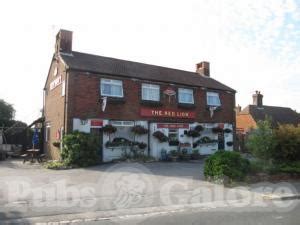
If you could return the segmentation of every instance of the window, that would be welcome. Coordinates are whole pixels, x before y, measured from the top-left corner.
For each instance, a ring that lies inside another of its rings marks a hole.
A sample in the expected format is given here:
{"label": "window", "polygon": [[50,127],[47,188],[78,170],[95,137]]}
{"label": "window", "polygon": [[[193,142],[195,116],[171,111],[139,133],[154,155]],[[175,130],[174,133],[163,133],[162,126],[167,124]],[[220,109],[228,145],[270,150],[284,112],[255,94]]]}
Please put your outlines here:
{"label": "window", "polygon": [[178,129],[169,129],[169,141],[178,141]]}
{"label": "window", "polygon": [[142,84],[142,100],[155,101],[159,101],[160,99],[160,89],[159,85],[147,84]]}
{"label": "window", "polygon": [[207,105],[212,106],[220,106],[221,104],[219,96],[219,94],[215,92],[207,92]]}
{"label": "window", "polygon": [[65,81],[63,81],[62,84],[62,96],[65,96]]}
{"label": "window", "polygon": [[57,76],[58,72],[58,68],[56,66],[54,69],[53,75],[56,76]]}
{"label": "window", "polygon": [[188,89],[180,88],[178,90],[179,99],[179,103],[194,104],[193,90],[192,89]]}
{"label": "window", "polygon": [[123,97],[123,88],[122,81],[118,80],[102,79],[101,80],[101,95],[104,96],[119,97]]}
{"label": "window", "polygon": [[49,142],[50,138],[50,127],[51,129],[50,123],[48,123],[46,124],[45,135],[45,141],[48,142]]}

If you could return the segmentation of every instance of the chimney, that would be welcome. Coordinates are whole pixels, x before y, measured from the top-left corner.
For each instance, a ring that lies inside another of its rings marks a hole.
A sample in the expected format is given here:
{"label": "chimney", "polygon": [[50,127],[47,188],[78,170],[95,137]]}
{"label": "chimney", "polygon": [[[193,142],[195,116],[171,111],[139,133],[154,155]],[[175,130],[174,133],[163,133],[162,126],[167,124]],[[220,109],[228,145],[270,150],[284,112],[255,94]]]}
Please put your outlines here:
{"label": "chimney", "polygon": [[62,52],[71,53],[72,51],[72,31],[64,30],[61,29],[56,36],[55,52],[57,53]]}
{"label": "chimney", "polygon": [[197,64],[196,65],[196,73],[200,73],[198,74],[209,77],[210,75],[210,66],[209,62],[204,61],[202,62],[201,62]]}
{"label": "chimney", "polygon": [[237,115],[238,114],[241,112],[241,106],[239,105],[235,107],[235,111]]}
{"label": "chimney", "polygon": [[255,94],[252,95],[253,99],[253,105],[255,105],[259,107],[262,107],[263,105],[263,95],[259,92],[261,91],[255,91]]}

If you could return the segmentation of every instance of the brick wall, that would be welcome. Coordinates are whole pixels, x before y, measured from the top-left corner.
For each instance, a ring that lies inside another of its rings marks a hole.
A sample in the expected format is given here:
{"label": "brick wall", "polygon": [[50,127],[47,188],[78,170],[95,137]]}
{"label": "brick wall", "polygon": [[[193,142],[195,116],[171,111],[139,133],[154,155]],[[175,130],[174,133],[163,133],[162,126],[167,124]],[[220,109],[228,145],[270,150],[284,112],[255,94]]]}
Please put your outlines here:
{"label": "brick wall", "polygon": [[[113,99],[108,98],[107,105],[105,112],[101,112],[101,104],[99,103],[100,95],[100,78],[107,78],[118,79],[116,76],[105,76],[87,73],[72,71],[70,71],[69,82],[68,115],[68,129],[72,129],[72,118],[79,118],[83,119],[92,118],[98,118],[122,120],[148,120],[155,121],[178,122],[190,122],[195,121],[203,123],[235,123],[235,114],[234,110],[235,102],[235,97],[234,93],[228,93],[225,91],[215,91],[219,93],[222,105],[220,110],[215,112],[213,118],[210,118],[210,113],[206,106],[206,89],[194,88],[194,94],[195,108],[191,109],[185,108],[179,108],[176,100],[173,96],[170,103],[168,97],[162,94],[161,95],[161,100],[162,106],[158,107],[150,107],[148,108],[177,110],[192,111],[196,111],[196,119],[179,119],[157,118],[148,118],[140,116],[140,107],[149,107],[141,105],[141,87],[142,81],[128,78],[129,79],[119,78],[118,80],[123,80],[124,102],[118,103],[113,102]],[[175,85],[169,85],[164,83],[146,82],[144,83],[154,83],[160,85],[161,92],[168,87],[171,87],[175,90],[180,87],[192,88],[190,87]]]}
{"label": "brick wall", "polygon": [[[62,81],[65,81],[66,75],[64,64],[57,60],[53,58],[50,68],[48,78],[46,82],[45,89],[46,87],[45,95],[44,112],[45,120],[45,124],[50,123],[50,137],[49,141],[44,143],[44,149],[46,149],[47,156],[54,159],[59,159],[59,153],[60,153],[59,149],[53,146],[52,144],[54,141],[58,141],[56,135],[58,130],[62,127],[64,127],[65,99],[62,95],[62,84],[60,84],[56,87],[50,91],[50,84],[61,75]],[[57,74],[58,75],[54,76],[54,71],[57,66]]]}

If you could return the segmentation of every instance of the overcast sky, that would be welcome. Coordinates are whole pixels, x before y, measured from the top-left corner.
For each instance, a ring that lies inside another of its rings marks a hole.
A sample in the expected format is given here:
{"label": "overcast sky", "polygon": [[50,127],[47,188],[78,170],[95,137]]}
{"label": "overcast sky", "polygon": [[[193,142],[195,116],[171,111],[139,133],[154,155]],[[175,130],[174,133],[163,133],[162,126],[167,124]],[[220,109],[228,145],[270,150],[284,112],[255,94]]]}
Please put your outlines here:
{"label": "overcast sky", "polygon": [[264,95],[264,104],[269,105],[287,106],[300,111],[300,39],[300,2],[295,0],[206,0],[156,1],[126,0],[94,1],[90,0],[80,1],[47,0],[39,1],[28,0],[24,1],[9,0],[0,2],[0,23],[1,27],[0,44],[0,60],[1,64],[0,79],[0,97],[6,101],[13,104],[17,112],[15,118],[29,123],[39,117],[42,106],[42,91],[46,78],[54,48],[55,36],[60,28],[68,29],[73,31],[73,50],[158,65],[193,71],[196,63],[207,59],[211,64],[211,76],[237,90],[236,102],[244,107],[252,102],[252,95],[255,90],[260,90]]}

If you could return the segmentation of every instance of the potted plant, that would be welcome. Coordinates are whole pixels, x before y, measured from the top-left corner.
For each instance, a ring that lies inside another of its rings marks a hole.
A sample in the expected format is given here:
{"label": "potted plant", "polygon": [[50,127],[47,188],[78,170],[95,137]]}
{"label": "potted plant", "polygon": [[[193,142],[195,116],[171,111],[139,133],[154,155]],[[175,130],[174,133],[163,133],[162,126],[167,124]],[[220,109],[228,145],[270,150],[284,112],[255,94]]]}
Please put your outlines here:
{"label": "potted plant", "polygon": [[181,156],[182,160],[187,161],[189,161],[191,157],[189,153],[188,155],[188,150],[184,148],[183,150],[182,148],[182,155]]}
{"label": "potted plant", "polygon": [[169,152],[169,156],[172,162],[176,162],[178,159],[178,151],[176,150],[172,150]]}
{"label": "potted plant", "polygon": [[199,150],[197,149],[193,149],[192,152],[191,157],[193,160],[197,160],[201,158],[200,157]]}
{"label": "potted plant", "polygon": [[159,131],[155,131],[153,134],[153,136],[159,140],[159,142],[164,143],[162,142],[167,142],[168,140],[168,138],[163,132]]}

